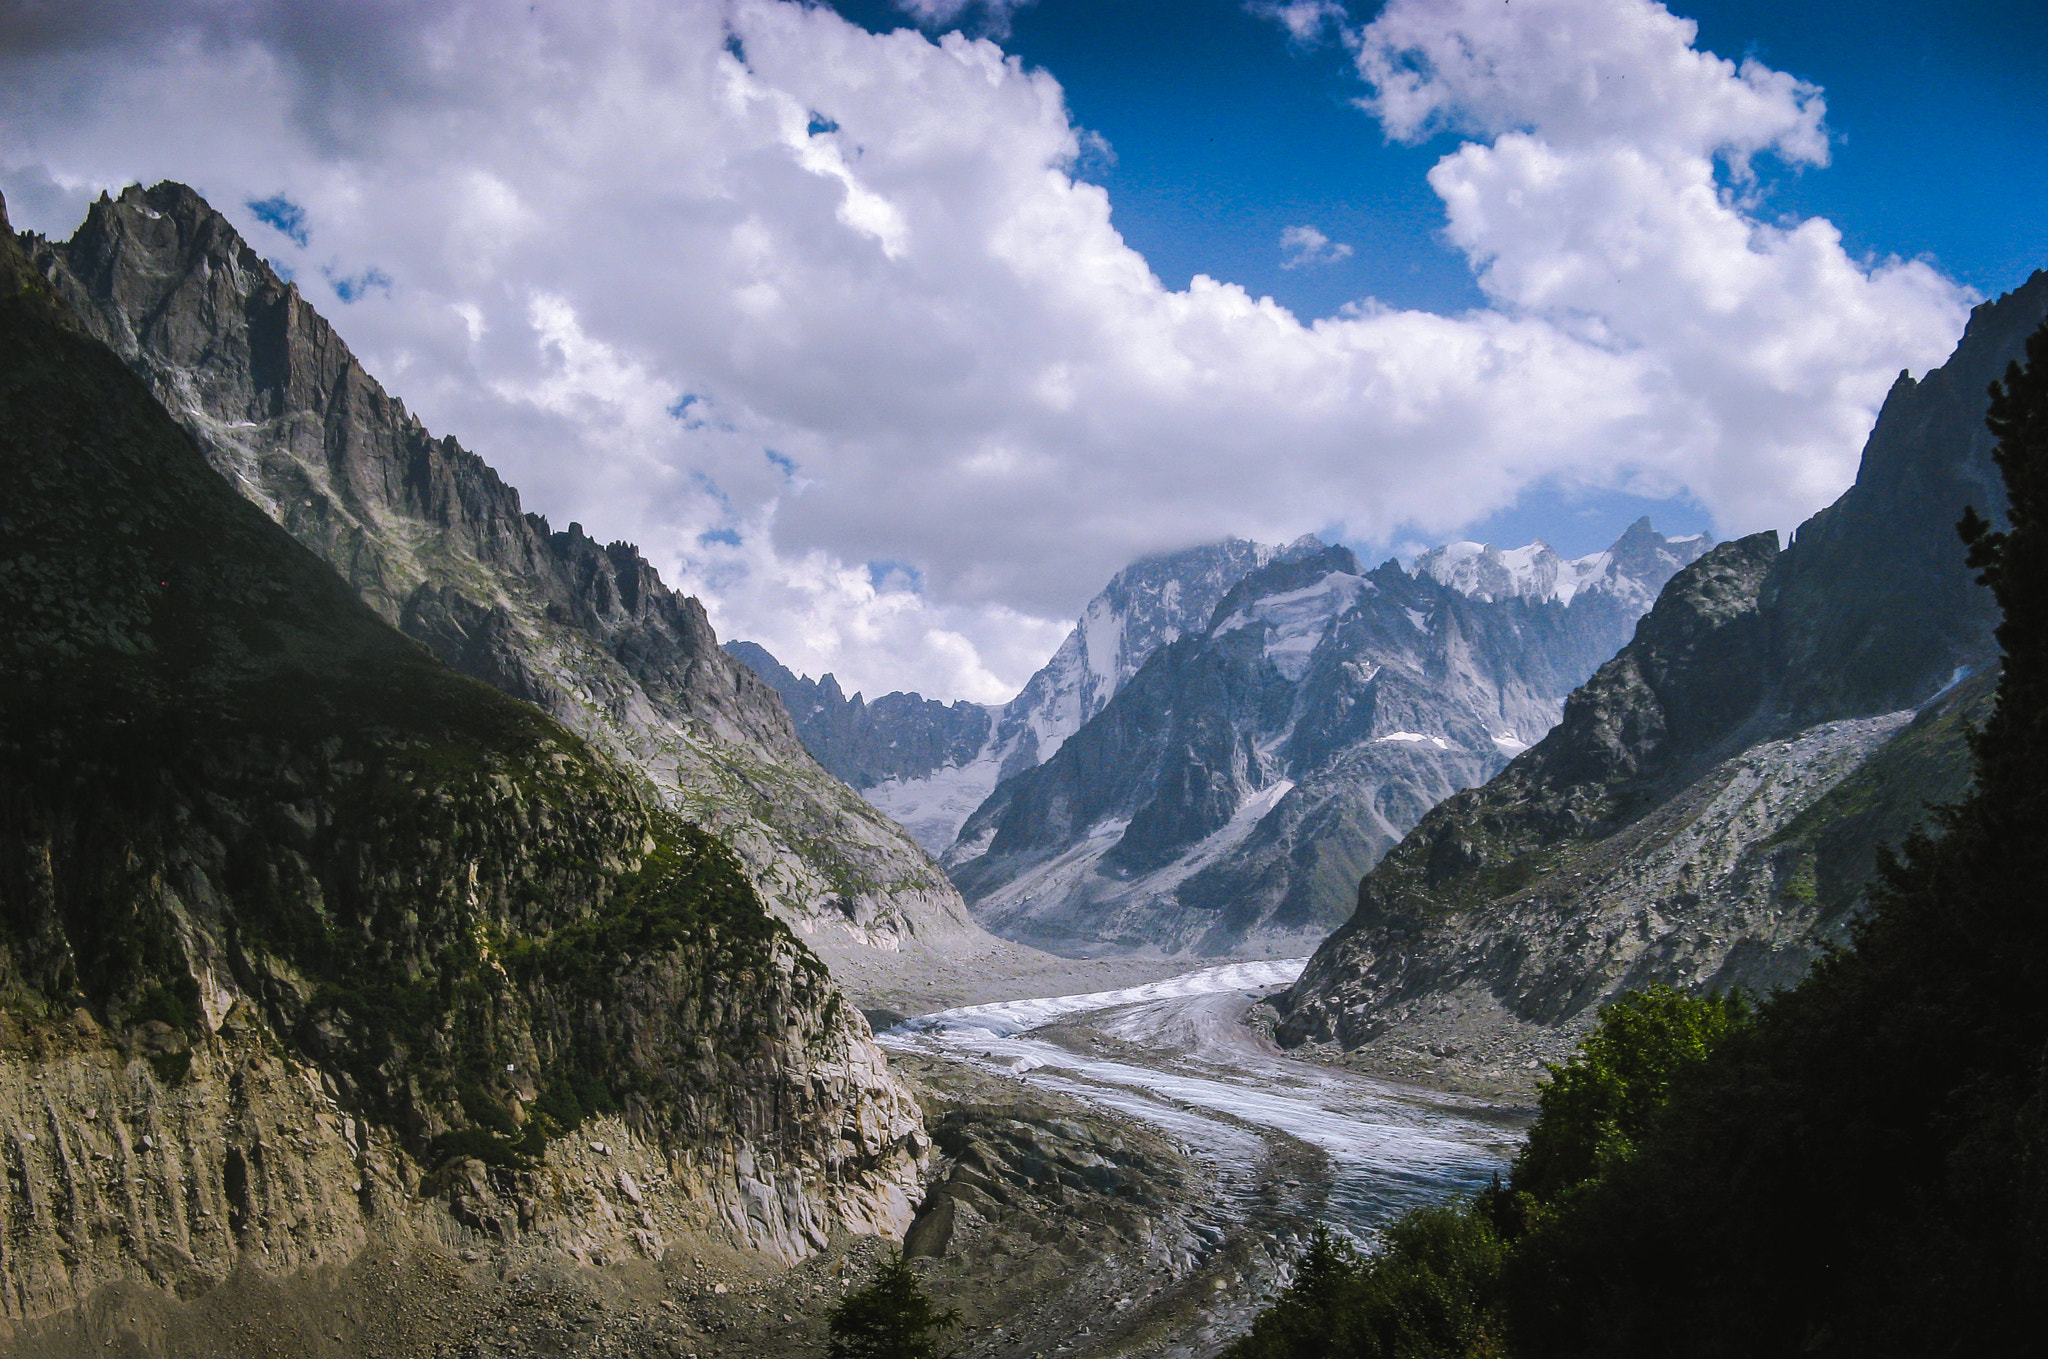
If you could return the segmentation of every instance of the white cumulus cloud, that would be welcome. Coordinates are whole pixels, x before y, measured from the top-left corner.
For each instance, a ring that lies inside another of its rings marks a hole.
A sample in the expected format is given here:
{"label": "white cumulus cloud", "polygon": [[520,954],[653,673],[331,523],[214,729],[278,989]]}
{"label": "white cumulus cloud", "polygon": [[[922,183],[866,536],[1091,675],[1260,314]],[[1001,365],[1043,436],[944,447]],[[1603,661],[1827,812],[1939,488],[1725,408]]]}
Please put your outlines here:
{"label": "white cumulus cloud", "polygon": [[1351,23],[1343,5],[1334,0],[1251,0],[1247,7],[1251,12],[1276,21],[1299,43],[1312,43],[1333,29],[1341,33],[1348,32]]}
{"label": "white cumulus cloud", "polygon": [[1359,38],[1358,67],[1373,89],[1367,102],[1394,137],[1416,137],[1437,124],[1481,135],[1438,162],[1428,179],[1448,209],[1450,238],[1469,258],[1485,291],[1504,312],[1543,319],[1646,362],[1645,379],[1665,411],[1690,406],[1700,415],[1694,438],[1669,468],[1708,503],[1727,530],[1784,525],[1838,493],[1853,474],[1855,452],[1903,354],[1927,355],[1958,331],[1965,297],[1924,261],[1856,261],[1824,218],[1782,225],[1756,216],[1742,194],[1754,156],[1771,153],[1792,164],[1825,164],[1824,102],[1817,87],[1749,60],[1738,65],[1693,47],[1697,26],[1646,0],[1528,0],[1506,7],[1475,0],[1394,0]]}
{"label": "white cumulus cloud", "polygon": [[[1697,51],[1690,25],[1641,0],[1396,1],[1350,36],[1369,108],[1397,138],[1449,129],[1466,138],[1429,176],[1491,305],[1455,318],[1361,303],[1312,322],[1222,279],[1169,290],[1115,231],[1108,194],[1071,173],[1088,146],[1055,79],[958,32],[869,34],[823,7],[775,0],[247,0],[224,6],[86,0],[0,12],[0,179],[21,224],[66,234],[99,188],[172,177],[195,185],[300,282],[377,374],[431,425],[481,452],[551,518],[638,543],[675,583],[702,594],[722,635],[754,638],[803,671],[836,670],[848,687],[1001,699],[1043,658],[1085,598],[1131,557],[1236,533],[1276,540],[1333,524],[1365,542],[1450,533],[1541,481],[1693,491],[1728,533],[1792,523],[1842,489],[1890,377],[1940,361],[1959,332],[1968,298],[1923,263],[1853,259],[1828,222],[1766,219],[1743,173],[1759,155],[1817,167],[1826,151],[1821,94],[1790,76]],[[280,196],[302,210],[303,244],[249,207]]]}
{"label": "white cumulus cloud", "polygon": [[1412,140],[1438,127],[1489,137],[1535,129],[1558,146],[1618,142],[1693,155],[1727,155],[1739,165],[1766,148],[1797,162],[1825,163],[1824,104],[1818,87],[1752,60],[1736,63],[1693,47],[1698,25],[1649,0],[1524,0],[1520,8],[1479,0],[1392,0],[1358,39],[1358,69],[1374,88],[1369,102],[1392,137]]}
{"label": "white cumulus cloud", "polygon": [[1349,244],[1333,241],[1321,230],[1311,225],[1285,227],[1281,233],[1282,269],[1290,269],[1336,262],[1351,256],[1354,251]]}
{"label": "white cumulus cloud", "polygon": [[1000,38],[1008,35],[1012,16],[1016,11],[1032,4],[1035,0],[897,0],[898,8],[922,24],[935,28],[961,25],[963,21],[978,22],[982,32],[989,36]]}

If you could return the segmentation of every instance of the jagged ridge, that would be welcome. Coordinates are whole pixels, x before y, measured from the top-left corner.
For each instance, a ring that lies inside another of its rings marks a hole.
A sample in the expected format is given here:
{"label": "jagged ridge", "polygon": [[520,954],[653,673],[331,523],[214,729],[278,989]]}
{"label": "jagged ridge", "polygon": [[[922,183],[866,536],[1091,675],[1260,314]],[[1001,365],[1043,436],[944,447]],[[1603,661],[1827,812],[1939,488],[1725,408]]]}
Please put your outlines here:
{"label": "jagged ridge", "polygon": [[[1494,599],[1479,578],[1443,580],[1426,557],[1413,573],[1390,561],[1366,574],[1349,551],[1305,539],[1236,582],[1202,627],[1164,647],[1044,764],[1005,780],[967,822],[945,862],[981,919],[1000,934],[1063,951],[1158,948],[1207,954],[1309,947],[1349,909],[1357,876],[1441,798],[1487,778],[1555,720],[1560,699],[1622,640],[1637,603],[1705,545],[1692,539],[1670,544],[1642,521],[1608,552],[1576,564],[1575,592],[1504,590]],[[1483,560],[1491,550],[1472,545],[1463,561]]]}
{"label": "jagged ridge", "polygon": [[[418,1190],[445,1196],[459,1225],[581,1250],[659,1250],[656,1228],[719,1226],[753,1246],[790,1256],[818,1247],[833,1228],[900,1231],[924,1142],[916,1109],[817,960],[766,912],[725,847],[649,796],[635,777],[536,710],[456,674],[374,616],[325,565],[222,484],[195,444],[112,353],[64,323],[61,306],[5,236],[0,242],[0,434],[9,488],[0,517],[0,1119],[10,1151],[10,1228],[0,1254],[0,1314],[20,1319],[78,1303],[100,1283],[137,1275],[188,1295],[244,1266],[275,1271],[354,1255],[373,1234],[407,1230]],[[542,1166],[548,1136],[598,1116],[645,1146],[633,1164],[652,1192],[620,1179],[636,1220]]]}
{"label": "jagged ridge", "polygon": [[1055,653],[1006,705],[986,706],[958,702],[949,705],[914,694],[890,693],[868,705],[859,694],[849,701],[833,676],[798,678],[758,644],[738,641],[727,646],[780,692],[803,741],[819,761],[907,828],[934,856],[947,853],[964,823],[1003,780],[1045,761],[1125,684],[1157,648],[1204,626],[1220,598],[1251,569],[1294,552],[1321,548],[1312,538],[1280,550],[1238,538],[1142,559],[1119,571],[1093,599]]}
{"label": "jagged ridge", "polygon": [[669,802],[730,840],[770,905],[821,947],[938,939],[972,929],[950,883],[900,830],[811,761],[772,690],[720,649],[699,603],[669,590],[631,544],[599,545],[574,524],[561,533],[521,509],[518,493],[450,437],[436,438],[365,373],[330,326],[192,190],[169,183],[101,199],[68,244],[25,238],[37,267],[89,328],[139,372],[232,484],[337,570],[371,607],[457,669],[537,706],[649,777]]}
{"label": "jagged ridge", "polygon": [[950,704],[899,691],[887,694],[869,704],[859,692],[848,699],[830,672],[818,680],[796,676],[757,643],[733,640],[724,646],[778,692],[805,747],[826,770],[857,791],[865,791],[885,781],[922,778],[939,769],[967,765],[983,751],[995,724],[989,707],[960,700]]}
{"label": "jagged ridge", "polygon": [[1584,1024],[1602,998],[1655,981],[1695,987],[1775,987],[1796,979],[1853,913],[1879,846],[1913,828],[1926,804],[1960,797],[1968,764],[1963,732],[1988,701],[1995,611],[1967,568],[1953,528],[1967,504],[1992,513],[2004,505],[1980,397],[2048,311],[2048,273],[2037,273],[2024,288],[1977,309],[1951,361],[1916,384],[1903,374],[1884,405],[1853,488],[1802,526],[1783,553],[1770,533],[1725,545],[1672,580],[1628,647],[1569,700],[1560,727],[1490,783],[1440,805],[1360,885],[1355,915],[1321,947],[1288,998],[1282,1037],[1360,1045],[1447,994],[1495,1008],[1504,1023]]}

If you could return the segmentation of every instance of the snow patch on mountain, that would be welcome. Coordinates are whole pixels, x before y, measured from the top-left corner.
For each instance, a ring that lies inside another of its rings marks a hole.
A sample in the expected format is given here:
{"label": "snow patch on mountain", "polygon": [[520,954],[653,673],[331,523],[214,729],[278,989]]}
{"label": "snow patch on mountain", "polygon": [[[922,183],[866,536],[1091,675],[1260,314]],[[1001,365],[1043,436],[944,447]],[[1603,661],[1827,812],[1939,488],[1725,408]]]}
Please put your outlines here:
{"label": "snow patch on mountain", "polygon": [[1290,682],[1302,680],[1315,651],[1336,621],[1356,608],[1360,595],[1375,588],[1360,575],[1332,571],[1310,586],[1257,599],[1212,628],[1210,636],[1220,636],[1257,623],[1265,629],[1264,653]]}
{"label": "snow patch on mountain", "polygon": [[1440,736],[1404,731],[1395,731],[1375,738],[1377,743],[1411,743],[1432,745],[1439,750],[1452,750],[1452,744]]}
{"label": "snow patch on mountain", "polygon": [[1414,571],[1473,598],[1494,602],[1506,599],[1552,600],[1567,604],[1586,584],[1602,575],[1610,561],[1606,552],[1566,561],[1540,540],[1518,548],[1503,550],[1487,544],[1464,541],[1446,544],[1418,556]]}
{"label": "snow patch on mountain", "polygon": [[1082,683],[1088,707],[1098,710],[1110,700],[1120,682],[1118,662],[1122,654],[1126,616],[1103,597],[1091,602],[1080,623],[1079,630],[1084,640]]}
{"label": "snow patch on mountain", "polygon": [[[1076,844],[1029,867],[977,904],[979,909],[995,917],[1025,908],[1033,901],[1065,898],[1083,892],[1106,917],[1123,911],[1141,915],[1156,901],[1169,900],[1186,880],[1238,853],[1297,785],[1284,777],[1245,794],[1228,820],[1161,870],[1119,880],[1114,873],[1104,871],[1104,859],[1115,850],[1130,825],[1130,817],[1110,817],[1093,824]],[[1111,951],[1167,955],[1185,950],[1208,922],[1192,917],[1179,928],[1144,938],[1129,936],[1116,940]],[[1083,954],[1097,950],[1083,943],[1071,951]]]}
{"label": "snow patch on mountain", "polygon": [[1578,558],[1563,559],[1541,539],[1511,550],[1468,541],[1446,544],[1418,555],[1412,574],[1428,577],[1467,596],[1491,602],[1513,598],[1569,604],[1584,594],[1608,593],[1636,612],[1646,611],[1656,594],[1648,582],[1674,572],[1704,553],[1712,543],[1704,533],[1665,540],[1653,532],[1646,518],[1633,525],[1611,548]]}
{"label": "snow patch on mountain", "polygon": [[1393,561],[1365,573],[1347,548],[1322,546],[1250,572],[1218,605],[1207,628],[1190,628],[1037,766],[1006,776],[941,860],[981,921],[998,934],[1062,953],[1269,951],[1333,925],[1350,907],[1358,876],[1437,802],[1494,774],[1558,721],[1564,696],[1629,636],[1644,603],[1697,547],[1667,542],[1642,521],[1605,551],[1565,562],[1543,543],[1502,551],[1479,543],[1447,544],[1408,569]]}
{"label": "snow patch on mountain", "polygon": [[[932,738],[934,728],[958,733],[970,714],[908,694],[889,694],[871,704],[843,697],[829,675],[816,682],[789,673],[756,645],[735,643],[737,653],[781,691],[801,734],[821,759],[879,809],[903,825],[926,851],[939,855],[954,845],[963,822],[1001,781],[1050,759],[1073,733],[1105,707],[1157,649],[1205,629],[1221,600],[1246,574],[1264,565],[1322,548],[1312,537],[1281,549],[1236,538],[1142,560],[1120,571],[1086,607],[1057,651],[1008,704],[989,706],[986,736],[948,745]],[[910,747],[912,734],[925,735],[915,748],[932,752],[922,762],[906,759],[889,764],[886,777],[861,776],[848,752],[866,753],[872,766],[878,751]],[[914,719],[924,726],[899,742],[885,727]]]}
{"label": "snow patch on mountain", "polygon": [[1193,874],[1225,857],[1244,843],[1257,826],[1296,786],[1292,779],[1281,778],[1245,797],[1226,824],[1199,842],[1167,870],[1151,879],[1149,886],[1156,891],[1171,891]]}
{"label": "snow patch on mountain", "polygon": [[921,847],[936,857],[952,844],[961,824],[993,791],[1003,771],[1000,759],[987,749],[969,764],[943,766],[919,778],[893,778],[859,791],[876,808],[905,828]]}

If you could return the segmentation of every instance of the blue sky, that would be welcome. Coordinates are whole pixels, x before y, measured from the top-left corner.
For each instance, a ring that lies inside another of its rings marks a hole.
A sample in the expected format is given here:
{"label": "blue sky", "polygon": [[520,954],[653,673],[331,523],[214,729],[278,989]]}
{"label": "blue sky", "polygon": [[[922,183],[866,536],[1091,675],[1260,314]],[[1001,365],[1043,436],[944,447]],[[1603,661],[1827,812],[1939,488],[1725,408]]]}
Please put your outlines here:
{"label": "blue sky", "polygon": [[[1646,511],[1665,532],[1786,530],[1840,494],[1893,377],[1942,362],[1976,297],[2012,286],[2048,257],[2048,152],[2034,124],[2047,104],[2048,7],[1728,3],[1697,8],[1698,35],[1649,0],[1413,0],[1344,13],[1345,42],[1292,42],[1283,23],[1233,0],[1042,0],[1013,9],[1000,35],[969,0],[967,33],[913,28],[892,0],[412,0],[404,6],[347,0],[88,0],[0,13],[0,183],[17,226],[65,236],[99,192],[170,178],[196,187],[333,322],[367,367],[428,426],[477,450],[550,519],[642,545],[670,581],[701,596],[720,635],[756,639],[800,672],[835,671],[848,688],[1003,700],[1044,660],[1091,594],[1133,558],[1235,534],[1280,542],[1311,531],[1378,553],[1463,537],[1594,551]],[[903,0],[923,13],[962,16],[962,0]],[[1274,0],[1297,20],[1332,0]]]}
{"label": "blue sky", "polygon": [[[1003,47],[1059,79],[1077,121],[1111,143],[1115,163],[1085,162],[1084,174],[1111,190],[1117,228],[1173,289],[1201,271],[1271,295],[1306,318],[1327,315],[1360,296],[1444,313],[1484,304],[1463,257],[1442,241],[1443,207],[1423,177],[1457,139],[1443,135],[1417,146],[1391,144],[1356,102],[1364,90],[1338,43],[1294,44],[1277,25],[1238,0],[1038,0],[1014,12]],[[1833,163],[1817,170],[1760,163],[1769,205],[1782,213],[1830,218],[1854,254],[1929,256],[1950,276],[1992,297],[2048,264],[2048,2],[2037,0],[1858,0],[1702,0],[1673,7],[1699,24],[1699,46],[1735,60],[1748,55],[1824,87]],[[1354,247],[1351,257],[1322,267],[1281,269],[1280,232],[1305,222]],[[875,31],[911,23],[894,0],[832,0],[837,11]],[[1351,14],[1365,22],[1378,6],[1351,5]]]}
{"label": "blue sky", "polygon": [[[1274,298],[1308,320],[1363,298],[1446,314],[1486,305],[1465,258],[1444,239],[1445,210],[1424,176],[1459,140],[1443,134],[1415,146],[1391,142],[1357,101],[1364,90],[1348,53],[1333,39],[1301,44],[1243,0],[1037,0],[1012,12],[998,42],[1060,81],[1077,123],[1105,138],[1113,155],[1084,157],[1082,174],[1110,190],[1116,227],[1171,289],[1201,272]],[[1838,226],[1852,255],[1924,257],[1981,296],[1997,296],[2048,263],[2048,2],[1991,0],[1945,5],[1883,0],[1847,5],[1817,0],[1710,0],[1673,7],[1699,24],[1698,46],[1734,59],[1751,57],[1824,87],[1832,158],[1828,167],[1787,167],[1766,156],[1757,165],[1766,218],[1824,216]],[[1474,521],[1464,530],[1476,538],[1514,545],[1541,536],[1568,555],[1598,550],[1641,513],[1670,535],[1712,530],[1712,516],[1694,496],[1655,498],[1539,483],[1512,508]],[[1310,224],[1351,251],[1327,263],[1283,267],[1282,231]],[[838,12],[876,32],[912,22],[895,0],[831,0]],[[962,15],[969,31],[991,32],[984,13]],[[1368,22],[1379,6],[1351,4],[1353,19]]]}

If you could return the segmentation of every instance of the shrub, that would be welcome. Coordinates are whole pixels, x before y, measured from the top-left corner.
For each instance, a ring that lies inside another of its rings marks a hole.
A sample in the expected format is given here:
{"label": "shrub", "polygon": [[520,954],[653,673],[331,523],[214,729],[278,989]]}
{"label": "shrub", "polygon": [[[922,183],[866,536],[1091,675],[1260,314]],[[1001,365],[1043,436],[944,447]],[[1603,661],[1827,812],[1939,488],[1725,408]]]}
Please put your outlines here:
{"label": "shrub", "polygon": [[1631,1156],[1674,1085],[1687,1071],[1698,1068],[1723,1038],[1746,1022],[1750,1012],[1739,996],[1695,999],[1662,984],[1618,998],[1603,1011],[1597,1028],[1566,1063],[1550,1067],[1550,1076],[1539,1092],[1539,1116],[1514,1167],[1512,1187],[1544,1204],[1597,1177],[1607,1167]]}
{"label": "shrub", "polygon": [[958,1310],[937,1311],[901,1254],[885,1257],[873,1282],[841,1299],[828,1316],[828,1359],[951,1359],[949,1354],[938,1349],[938,1335],[959,1324]]}

